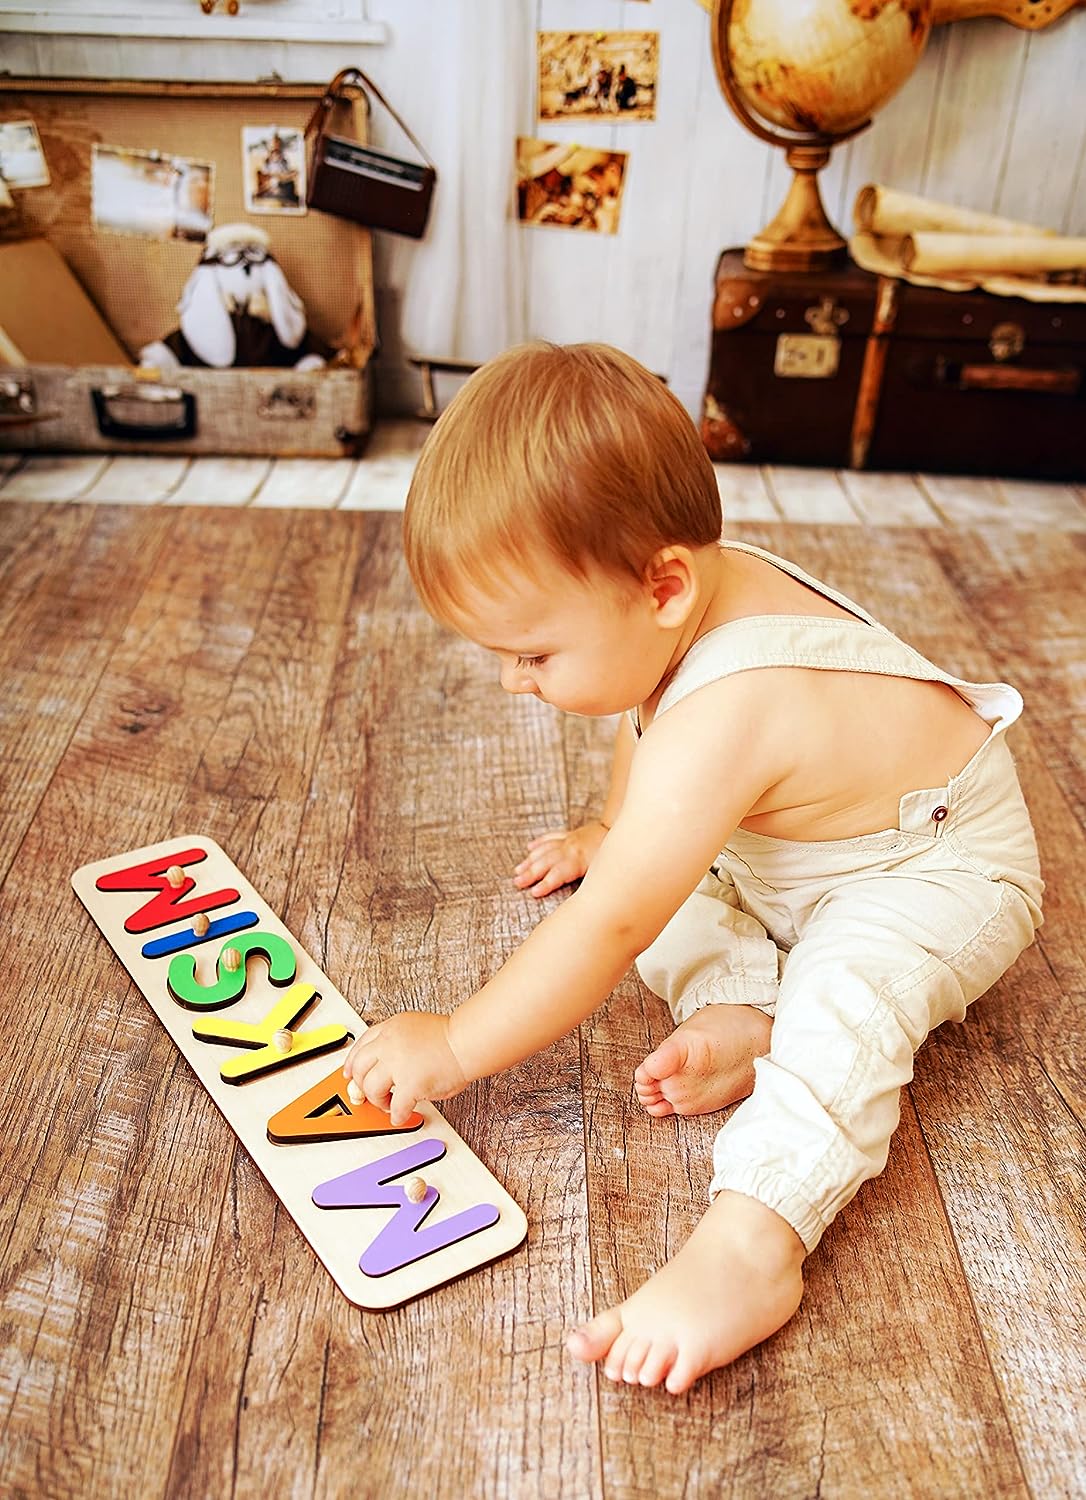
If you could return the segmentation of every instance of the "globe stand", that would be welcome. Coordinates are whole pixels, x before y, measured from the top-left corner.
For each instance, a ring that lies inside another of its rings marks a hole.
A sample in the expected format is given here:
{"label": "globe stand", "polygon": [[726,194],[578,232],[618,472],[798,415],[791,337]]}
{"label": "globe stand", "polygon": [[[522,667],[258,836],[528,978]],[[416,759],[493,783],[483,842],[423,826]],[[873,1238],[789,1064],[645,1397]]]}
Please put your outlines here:
{"label": "globe stand", "polygon": [[787,147],[786,159],[794,174],[788,193],[775,218],[749,242],[744,251],[744,264],[758,271],[789,271],[812,272],[827,269],[842,262],[847,256],[847,243],[832,225],[824,209],[816,175],[829,161],[830,147],[794,144]]}

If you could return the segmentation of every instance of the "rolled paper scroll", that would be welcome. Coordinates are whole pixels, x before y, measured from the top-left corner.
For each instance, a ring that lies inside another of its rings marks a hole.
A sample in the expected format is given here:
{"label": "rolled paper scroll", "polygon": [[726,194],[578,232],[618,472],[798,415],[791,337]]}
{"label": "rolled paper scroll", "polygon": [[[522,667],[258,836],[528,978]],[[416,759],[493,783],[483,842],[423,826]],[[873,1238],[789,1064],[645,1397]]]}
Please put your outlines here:
{"label": "rolled paper scroll", "polygon": [[886,237],[897,237],[928,231],[970,234],[1037,237],[1055,235],[1050,229],[937,201],[877,184],[868,184],[859,191],[854,208],[855,227],[859,231]]}
{"label": "rolled paper scroll", "polygon": [[923,231],[905,235],[901,249],[901,262],[906,270],[922,275],[980,277],[993,275],[1044,276],[1056,273],[1086,271],[1086,238],[1040,235],[1032,237],[997,234],[966,234]]}

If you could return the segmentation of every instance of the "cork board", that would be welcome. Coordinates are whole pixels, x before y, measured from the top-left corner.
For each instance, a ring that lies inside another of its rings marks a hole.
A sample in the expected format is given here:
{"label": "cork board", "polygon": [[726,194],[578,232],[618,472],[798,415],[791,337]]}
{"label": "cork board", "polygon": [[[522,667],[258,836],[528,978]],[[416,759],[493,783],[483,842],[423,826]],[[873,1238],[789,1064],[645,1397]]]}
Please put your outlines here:
{"label": "cork board", "polygon": [[[96,143],[171,154],[214,163],[214,221],[218,224],[241,221],[257,222],[270,236],[272,252],[304,303],[312,332],[329,344],[370,351],[376,346],[370,233],[359,226],[316,211],[300,216],[262,214],[254,221],[244,210],[241,126],[273,123],[303,129],[322,91],[317,85],[254,85],[5,80],[0,88],[0,121],[34,119],[52,178],[49,186],[15,191],[17,210],[0,216],[0,241],[43,236],[56,246],[130,355],[177,326],[176,306],[183,286],[200,256],[201,245],[181,240],[161,240],[98,230],[91,219],[91,151]],[[332,129],[361,140],[365,138],[365,100],[361,97],[337,107]]]}

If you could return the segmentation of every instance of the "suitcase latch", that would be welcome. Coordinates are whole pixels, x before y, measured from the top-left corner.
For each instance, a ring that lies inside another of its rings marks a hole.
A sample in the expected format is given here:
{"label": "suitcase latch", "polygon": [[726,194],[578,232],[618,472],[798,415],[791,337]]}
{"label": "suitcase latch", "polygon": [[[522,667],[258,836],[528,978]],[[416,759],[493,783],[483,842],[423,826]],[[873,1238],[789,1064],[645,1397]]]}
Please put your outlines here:
{"label": "suitcase latch", "polygon": [[36,394],[33,382],[30,378],[6,373],[0,376],[0,417],[8,420],[33,417],[37,410]]}
{"label": "suitcase latch", "polygon": [[837,330],[849,320],[849,312],[844,308],[838,306],[834,298],[825,296],[820,299],[818,306],[809,308],[804,313],[805,320],[816,335],[837,337]]}
{"label": "suitcase latch", "polygon": [[1026,340],[1024,330],[1021,325],[1011,322],[1004,322],[995,326],[990,336],[988,346],[993,358],[1000,362],[1017,357],[1024,349]]}

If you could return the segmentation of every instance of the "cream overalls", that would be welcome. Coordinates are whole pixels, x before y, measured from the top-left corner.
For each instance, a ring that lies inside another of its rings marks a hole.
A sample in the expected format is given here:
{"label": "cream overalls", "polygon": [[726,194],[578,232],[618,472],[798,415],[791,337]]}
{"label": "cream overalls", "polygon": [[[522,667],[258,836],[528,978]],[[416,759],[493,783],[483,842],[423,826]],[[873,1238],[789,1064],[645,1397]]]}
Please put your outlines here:
{"label": "cream overalls", "polygon": [[913,1056],[930,1030],[947,1019],[963,1020],[967,1005],[993,985],[1034,937],[1043,889],[1033,832],[1004,732],[1023,710],[1019,693],[1009,685],[966,683],[938,669],[847,598],[762,549],[728,543],[769,562],[850,612],[852,619],[773,615],[737,619],[707,633],[692,646],[658,704],[657,717],[701,686],[753,667],[797,666],[901,676],[950,684],[992,728],[988,738],[960,773],[940,787],[910,791],[899,800],[899,827],[847,839],[802,844],[737,829],[700,885],[636,963],[644,983],[668,1002],[677,1023],[708,1003],[746,1003],[774,1018],[770,1054],[755,1063],[755,1091],[732,1114],[716,1137],[711,1197],[726,1188],[754,1197],[783,1215],[810,1249],[864,1181],[882,1171],[899,1114],[899,1091],[913,1076]]}

